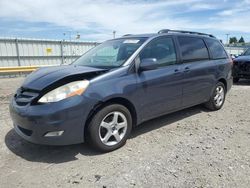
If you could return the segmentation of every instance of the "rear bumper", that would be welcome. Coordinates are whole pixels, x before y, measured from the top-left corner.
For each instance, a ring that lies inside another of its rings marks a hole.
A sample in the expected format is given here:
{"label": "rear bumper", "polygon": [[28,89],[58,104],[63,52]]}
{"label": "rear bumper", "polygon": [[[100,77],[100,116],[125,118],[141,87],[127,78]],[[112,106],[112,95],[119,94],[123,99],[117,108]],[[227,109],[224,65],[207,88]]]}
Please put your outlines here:
{"label": "rear bumper", "polygon": [[[10,106],[10,113],[14,124],[14,128],[18,135],[19,135],[26,140],[33,143],[49,145],[67,145],[80,143],[84,142],[84,131],[85,123],[87,119],[89,113],[93,106],[94,102],[92,99],[89,99],[82,96],[78,96],[55,103],[38,105],[18,106],[13,98],[11,101]],[[56,131],[63,131],[63,134],[59,136],[54,136],[48,137],[44,136],[49,132],[53,132]]]}
{"label": "rear bumper", "polygon": [[232,76],[228,79],[227,80],[227,92],[232,88],[233,82],[233,77]]}

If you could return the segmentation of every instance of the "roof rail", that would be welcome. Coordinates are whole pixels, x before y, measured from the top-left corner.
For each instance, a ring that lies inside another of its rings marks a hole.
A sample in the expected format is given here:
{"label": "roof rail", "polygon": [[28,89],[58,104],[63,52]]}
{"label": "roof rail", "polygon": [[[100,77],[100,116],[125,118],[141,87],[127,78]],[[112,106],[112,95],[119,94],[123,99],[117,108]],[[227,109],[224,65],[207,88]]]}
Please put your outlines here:
{"label": "roof rail", "polygon": [[217,38],[211,34],[202,33],[198,32],[190,31],[181,30],[177,30],[163,29],[164,30],[160,30],[158,33],[158,34],[169,33],[178,33],[193,34],[207,36],[214,38]]}

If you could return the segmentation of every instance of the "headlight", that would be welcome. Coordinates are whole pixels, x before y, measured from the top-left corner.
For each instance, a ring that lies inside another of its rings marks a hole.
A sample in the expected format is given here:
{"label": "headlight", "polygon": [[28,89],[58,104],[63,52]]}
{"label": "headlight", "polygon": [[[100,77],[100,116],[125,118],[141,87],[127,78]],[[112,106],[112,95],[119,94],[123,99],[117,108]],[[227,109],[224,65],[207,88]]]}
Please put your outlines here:
{"label": "headlight", "polygon": [[88,80],[85,80],[81,81],[76,81],[66,84],[55,89],[49,92],[39,99],[38,102],[43,103],[57,102],[59,101],[76,95],[80,95],[84,93],[84,92],[87,88],[89,84],[89,82]]}

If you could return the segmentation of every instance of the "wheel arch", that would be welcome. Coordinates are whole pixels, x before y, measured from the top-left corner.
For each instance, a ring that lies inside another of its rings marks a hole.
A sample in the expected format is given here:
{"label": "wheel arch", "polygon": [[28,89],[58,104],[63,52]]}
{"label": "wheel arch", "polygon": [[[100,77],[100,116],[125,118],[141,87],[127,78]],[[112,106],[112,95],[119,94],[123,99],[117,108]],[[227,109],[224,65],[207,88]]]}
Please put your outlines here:
{"label": "wheel arch", "polygon": [[96,112],[100,110],[106,106],[113,104],[119,104],[125,106],[129,111],[132,117],[132,125],[134,128],[137,124],[137,113],[134,105],[128,99],[121,97],[115,97],[113,98],[107,99],[106,101],[102,101],[98,102],[90,112],[85,123],[84,132],[84,139],[85,139],[87,135],[86,135],[88,127],[90,123],[90,122],[96,113]]}
{"label": "wheel arch", "polygon": [[225,87],[226,93],[227,91],[227,82],[225,78],[221,78],[217,81],[223,83]]}

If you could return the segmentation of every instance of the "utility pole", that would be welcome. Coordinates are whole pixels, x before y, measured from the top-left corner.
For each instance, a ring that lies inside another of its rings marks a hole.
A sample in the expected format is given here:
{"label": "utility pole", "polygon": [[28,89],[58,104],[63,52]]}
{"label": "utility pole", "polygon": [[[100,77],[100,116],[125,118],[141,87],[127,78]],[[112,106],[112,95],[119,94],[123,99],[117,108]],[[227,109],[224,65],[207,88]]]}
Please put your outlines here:
{"label": "utility pole", "polygon": [[227,45],[229,45],[229,35],[231,34],[226,34],[227,38],[227,42],[226,40]]}
{"label": "utility pole", "polygon": [[113,38],[114,40],[116,36],[114,35],[116,35],[116,31],[113,31]]}
{"label": "utility pole", "polygon": [[[64,42],[64,45],[67,45],[69,47],[70,53],[69,55],[71,59],[73,55],[72,48],[72,30],[71,30],[64,32],[63,35],[66,40],[65,36],[66,38],[66,35],[70,35],[68,36],[69,38],[69,42]],[[63,56],[66,57],[66,56],[67,55]]]}
{"label": "utility pole", "polygon": [[76,39],[80,39],[80,37],[81,37],[79,32],[77,32],[76,37]]}

